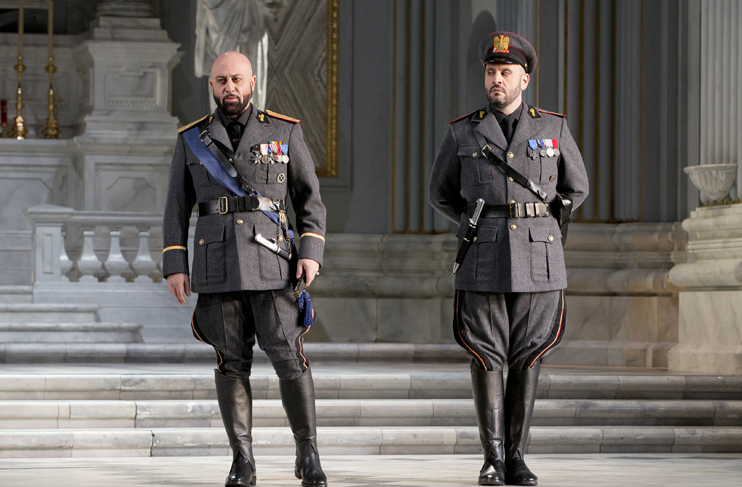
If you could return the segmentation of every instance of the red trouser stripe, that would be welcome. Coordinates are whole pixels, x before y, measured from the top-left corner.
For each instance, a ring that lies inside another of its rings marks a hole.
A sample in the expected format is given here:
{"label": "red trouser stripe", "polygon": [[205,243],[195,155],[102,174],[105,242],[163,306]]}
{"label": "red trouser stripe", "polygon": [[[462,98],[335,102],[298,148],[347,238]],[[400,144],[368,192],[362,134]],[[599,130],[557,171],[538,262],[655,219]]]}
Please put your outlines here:
{"label": "red trouser stripe", "polygon": [[223,362],[223,359],[218,349],[214,346],[202,339],[196,329],[194,322],[195,309],[193,315],[192,313],[191,325],[194,336],[201,342],[212,346],[216,352],[217,356],[219,360],[217,367],[220,373],[222,372],[220,368]]}
{"label": "red trouser stripe", "polygon": [[561,307],[560,314],[559,323],[556,335],[553,341],[536,357],[530,365],[529,368],[532,368],[539,359],[551,348],[560,340],[563,328],[564,322],[564,312],[565,308],[564,301],[565,299],[564,292],[562,289],[561,296]]}

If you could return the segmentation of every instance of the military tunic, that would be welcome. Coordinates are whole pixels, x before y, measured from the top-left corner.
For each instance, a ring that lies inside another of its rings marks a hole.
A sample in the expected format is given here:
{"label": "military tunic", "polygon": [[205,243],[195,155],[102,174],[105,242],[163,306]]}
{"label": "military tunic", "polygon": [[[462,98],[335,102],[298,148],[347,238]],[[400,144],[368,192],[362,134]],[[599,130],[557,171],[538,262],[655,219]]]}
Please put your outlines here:
{"label": "military tunic", "polygon": [[[567,283],[559,225],[553,216],[510,218],[484,216],[479,221],[476,241],[470,247],[455,276],[456,297],[455,302],[454,335],[475,361],[488,370],[501,368],[507,360],[518,369],[528,367],[536,356],[541,357],[563,337],[565,309],[563,291]],[[487,205],[507,205],[511,203],[534,203],[540,200],[531,191],[514,181],[482,155],[476,134],[481,134],[497,156],[534,182],[552,198],[557,192],[573,201],[576,209],[588,195],[588,181],[582,157],[568,129],[565,117],[540,110],[523,103],[521,116],[509,144],[490,106],[451,122],[448,132],[436,155],[429,184],[430,203],[434,208],[459,225],[457,234],[460,246],[468,225],[467,206],[481,197]],[[556,140],[560,154],[551,156],[531,148],[530,140]]]}
{"label": "military tunic", "polygon": [[[307,330],[298,324],[298,305],[291,293],[289,282],[294,271],[287,261],[253,241],[257,233],[268,239],[280,237],[278,226],[259,210],[200,216],[196,223],[191,289],[200,294],[191,324],[194,337],[215,347],[219,372],[238,378],[248,378],[252,362],[252,349],[257,334],[259,346],[267,353],[280,379],[294,379],[308,367],[308,361],[302,351],[301,338]],[[289,195],[295,212],[299,259],[313,259],[321,265],[323,258],[326,210],[321,200],[314,164],[304,141],[300,121],[268,111],[264,112],[251,107],[251,113],[235,150],[219,113],[205,117],[180,130],[172,161],[163,226],[163,274],[189,273],[187,251],[189,219],[195,204],[208,202],[236,195],[217,183],[185,141],[182,132],[195,125],[200,132],[208,126],[211,137],[240,174],[264,197],[286,200]],[[288,163],[254,163],[252,147],[271,142],[288,144]]]}

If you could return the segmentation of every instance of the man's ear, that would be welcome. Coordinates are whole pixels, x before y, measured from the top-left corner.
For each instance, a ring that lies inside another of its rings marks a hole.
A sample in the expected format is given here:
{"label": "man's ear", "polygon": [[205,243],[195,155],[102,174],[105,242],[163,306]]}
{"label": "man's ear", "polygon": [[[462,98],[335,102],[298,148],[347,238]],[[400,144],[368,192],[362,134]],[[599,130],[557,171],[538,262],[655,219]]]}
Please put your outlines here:
{"label": "man's ear", "polygon": [[522,84],[522,90],[525,90],[529,84],[530,76],[528,73],[524,73],[522,79],[521,86]]}

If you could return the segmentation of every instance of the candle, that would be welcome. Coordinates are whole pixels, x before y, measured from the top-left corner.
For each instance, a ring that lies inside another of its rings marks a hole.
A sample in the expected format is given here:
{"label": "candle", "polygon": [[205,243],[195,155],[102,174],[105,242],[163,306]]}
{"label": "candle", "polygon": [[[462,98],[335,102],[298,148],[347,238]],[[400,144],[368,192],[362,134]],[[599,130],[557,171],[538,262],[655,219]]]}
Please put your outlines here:
{"label": "candle", "polygon": [[7,124],[7,100],[3,99],[4,100],[0,100],[0,124],[5,125]]}
{"label": "candle", "polygon": [[18,57],[22,57],[23,47],[24,18],[24,0],[20,0],[19,9],[19,24],[18,28],[19,38]]}
{"label": "candle", "polygon": [[53,4],[52,0],[48,0],[48,45],[49,59],[53,58],[53,22],[54,24]]}

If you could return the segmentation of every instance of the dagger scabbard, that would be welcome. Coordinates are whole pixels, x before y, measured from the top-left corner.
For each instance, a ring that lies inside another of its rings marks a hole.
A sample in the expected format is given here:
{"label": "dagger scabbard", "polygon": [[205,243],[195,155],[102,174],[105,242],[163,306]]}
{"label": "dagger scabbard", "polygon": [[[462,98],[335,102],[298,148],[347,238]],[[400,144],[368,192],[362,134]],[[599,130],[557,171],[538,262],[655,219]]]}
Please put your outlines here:
{"label": "dagger scabbard", "polygon": [[473,214],[469,221],[467,231],[463,238],[463,242],[458,250],[453,269],[452,274],[455,274],[463,261],[468,250],[476,236],[478,221],[485,203],[483,199],[480,198],[476,200],[476,206]]}

